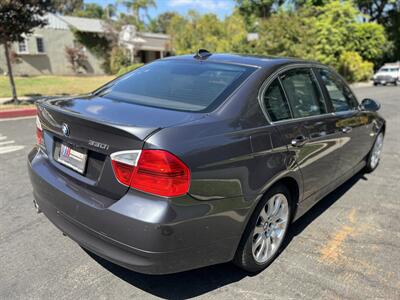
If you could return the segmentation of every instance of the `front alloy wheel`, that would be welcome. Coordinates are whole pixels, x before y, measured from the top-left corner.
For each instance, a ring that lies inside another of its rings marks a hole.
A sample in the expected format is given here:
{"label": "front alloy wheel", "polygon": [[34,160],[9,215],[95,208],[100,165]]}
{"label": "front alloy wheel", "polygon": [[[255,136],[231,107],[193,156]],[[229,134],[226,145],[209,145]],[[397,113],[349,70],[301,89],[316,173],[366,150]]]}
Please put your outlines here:
{"label": "front alloy wheel", "polygon": [[384,135],[383,132],[379,132],[379,133],[376,138],[375,142],[370,152],[367,163],[367,171],[372,171],[377,167],[380,160],[381,155],[383,146]]}

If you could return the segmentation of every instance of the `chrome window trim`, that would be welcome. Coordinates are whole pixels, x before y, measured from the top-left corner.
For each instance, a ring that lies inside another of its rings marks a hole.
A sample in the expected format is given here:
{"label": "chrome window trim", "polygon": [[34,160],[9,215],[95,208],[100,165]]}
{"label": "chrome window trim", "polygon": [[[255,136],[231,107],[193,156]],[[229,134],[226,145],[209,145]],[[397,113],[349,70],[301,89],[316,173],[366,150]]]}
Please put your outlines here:
{"label": "chrome window trim", "polygon": [[[279,77],[282,73],[292,69],[301,68],[307,68],[311,70],[316,79],[317,78],[314,72],[313,68],[325,69],[334,73],[348,86],[341,76],[334,72],[330,67],[318,64],[319,63],[297,63],[284,66],[279,68],[270,75],[262,84],[259,90],[258,95],[258,103],[265,117],[270,125],[289,123],[296,122],[303,120],[332,116],[337,116],[338,113],[342,114],[356,111],[358,110],[351,110],[339,112],[328,112],[324,114],[322,114],[304,117],[294,118],[292,112],[290,104],[288,101],[286,93]],[[263,97],[270,84],[277,78],[284,93],[286,100],[288,103],[292,118],[273,122],[270,118],[263,102]],[[326,100],[327,100],[322,92],[321,87],[317,80],[317,85],[322,95],[327,111],[328,111]],[[358,101],[350,87],[349,88],[354,97]]]}

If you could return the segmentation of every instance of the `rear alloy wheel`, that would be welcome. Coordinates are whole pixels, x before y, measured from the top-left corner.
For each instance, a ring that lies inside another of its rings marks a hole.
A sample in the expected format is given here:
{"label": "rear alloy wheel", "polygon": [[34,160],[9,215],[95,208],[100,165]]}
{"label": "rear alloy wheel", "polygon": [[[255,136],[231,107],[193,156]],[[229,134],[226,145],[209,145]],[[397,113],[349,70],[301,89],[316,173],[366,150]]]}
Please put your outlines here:
{"label": "rear alloy wheel", "polygon": [[382,151],[383,145],[384,136],[383,132],[379,132],[375,140],[375,142],[372,148],[368,157],[368,159],[366,169],[369,172],[373,172],[371,171],[375,170],[379,163]]}
{"label": "rear alloy wheel", "polygon": [[245,233],[244,239],[238,249],[235,259],[235,264],[247,271],[254,272],[260,271],[268,266],[276,257],[279,253],[282,243],[285,239],[289,224],[291,219],[290,194],[288,190],[285,186],[277,186],[267,193],[259,205],[249,223],[249,227]]}

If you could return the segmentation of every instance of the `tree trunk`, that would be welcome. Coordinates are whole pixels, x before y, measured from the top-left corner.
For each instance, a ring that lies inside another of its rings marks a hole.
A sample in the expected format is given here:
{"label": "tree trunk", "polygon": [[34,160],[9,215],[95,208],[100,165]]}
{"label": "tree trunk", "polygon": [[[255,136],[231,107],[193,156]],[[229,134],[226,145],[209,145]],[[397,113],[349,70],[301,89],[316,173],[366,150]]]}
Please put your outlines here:
{"label": "tree trunk", "polygon": [[7,64],[9,80],[10,81],[10,85],[12,92],[12,100],[16,103],[14,104],[18,104],[18,100],[16,90],[15,84],[13,76],[12,69],[9,52],[8,44],[6,41],[4,44],[6,60]]}

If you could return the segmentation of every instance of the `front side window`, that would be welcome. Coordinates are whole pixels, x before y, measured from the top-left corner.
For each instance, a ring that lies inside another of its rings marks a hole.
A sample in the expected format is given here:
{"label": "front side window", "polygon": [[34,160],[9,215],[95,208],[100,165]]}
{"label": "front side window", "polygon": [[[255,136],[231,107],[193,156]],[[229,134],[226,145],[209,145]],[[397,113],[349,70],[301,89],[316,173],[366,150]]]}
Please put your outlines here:
{"label": "front side window", "polygon": [[39,53],[43,53],[45,52],[43,38],[39,37],[36,37],[37,52]]}
{"label": "front side window", "polygon": [[323,114],[327,112],[325,103],[313,73],[310,69],[293,69],[281,75],[281,81],[289,102],[294,118],[313,116]]}
{"label": "front side window", "polygon": [[268,87],[265,92],[263,98],[265,108],[272,122],[274,122],[291,118],[290,110],[279,82],[276,78]]}
{"label": "front side window", "polygon": [[344,82],[336,75],[332,72],[328,70],[324,69],[319,69],[318,71],[326,88],[333,106],[335,112],[347,111],[356,109],[358,107],[358,103],[356,99],[350,90]]}
{"label": "front side window", "polygon": [[103,97],[119,101],[131,102],[137,104],[169,109],[191,111],[201,111],[206,109],[223,101],[251,73],[255,70],[255,68],[244,66],[200,61],[192,62],[173,60],[161,60],[144,66],[118,79],[110,85],[106,86],[101,90],[96,93]]}

